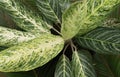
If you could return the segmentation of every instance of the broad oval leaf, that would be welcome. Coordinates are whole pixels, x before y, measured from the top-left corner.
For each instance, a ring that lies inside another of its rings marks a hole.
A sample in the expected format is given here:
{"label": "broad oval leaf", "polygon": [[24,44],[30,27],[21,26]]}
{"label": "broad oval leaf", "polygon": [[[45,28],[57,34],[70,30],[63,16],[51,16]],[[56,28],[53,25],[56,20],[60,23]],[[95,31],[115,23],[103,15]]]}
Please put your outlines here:
{"label": "broad oval leaf", "polygon": [[120,69],[119,71],[120,67],[120,55],[105,55],[95,54],[94,57],[94,64],[96,72],[98,77],[119,77],[120,75]]}
{"label": "broad oval leaf", "polygon": [[92,66],[91,54],[86,51],[82,50],[81,51],[77,51],[79,52],[75,51],[73,52],[72,59],[72,66],[74,77],[96,77],[96,75],[93,65]]}
{"label": "broad oval leaf", "polygon": [[88,33],[83,36],[77,36],[76,39],[79,45],[85,48],[87,48],[94,51],[98,53],[109,54],[120,54],[120,30],[116,29],[107,28],[103,27],[98,27],[100,28],[97,28],[92,31]]}
{"label": "broad oval leaf", "polygon": [[[36,37],[38,37],[30,33],[26,32],[17,31],[17,30],[3,27],[0,26],[0,46],[8,46],[6,47],[10,46],[15,45],[19,43],[27,41],[35,38]],[[39,36],[40,36],[40,35],[39,34]]]}
{"label": "broad oval leaf", "polygon": [[73,74],[71,64],[69,58],[66,58],[68,57],[63,54],[58,61],[55,72],[55,77],[73,77]]}
{"label": "broad oval leaf", "polygon": [[64,45],[64,41],[61,37],[49,34],[44,34],[37,38],[30,40],[30,41],[19,44],[16,46],[14,46],[0,52],[0,71],[5,72],[11,72],[26,71],[34,69],[43,65],[50,61],[52,59],[59,54],[61,50],[62,50]]}
{"label": "broad oval leaf", "polygon": [[67,40],[73,38],[76,34],[81,35],[86,33],[91,30],[95,29],[97,27],[101,25],[99,24],[103,23],[101,22],[105,20],[107,14],[108,15],[110,13],[113,8],[113,6],[119,3],[120,3],[120,1],[118,0],[95,0],[97,1],[93,0],[82,0],[81,2],[77,2],[73,3],[69,9],[63,14],[62,21],[63,22],[62,25],[61,33],[62,33],[65,40]]}
{"label": "broad oval leaf", "polygon": [[42,21],[41,17],[39,17],[39,16],[34,14],[30,9],[24,7],[24,5],[22,5],[19,1],[13,0],[6,0],[8,1],[4,0],[0,0],[0,6],[3,10],[7,11],[7,12],[11,17],[17,25],[18,26],[23,29],[27,31],[35,33],[33,32],[44,32],[48,33],[49,31],[49,25]]}

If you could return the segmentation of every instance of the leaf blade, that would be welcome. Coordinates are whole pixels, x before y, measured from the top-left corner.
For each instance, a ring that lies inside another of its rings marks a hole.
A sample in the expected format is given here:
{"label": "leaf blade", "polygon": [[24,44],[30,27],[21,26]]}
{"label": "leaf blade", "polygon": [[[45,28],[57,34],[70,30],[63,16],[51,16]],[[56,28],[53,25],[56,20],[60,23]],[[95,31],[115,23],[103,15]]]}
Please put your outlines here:
{"label": "leaf blade", "polygon": [[70,61],[67,57],[63,54],[58,61],[55,72],[55,77],[73,77],[71,66]]}
{"label": "leaf blade", "polygon": [[[78,52],[77,51],[73,52],[72,59],[72,67],[74,75],[74,77],[96,77],[96,74],[92,65],[92,63],[90,59],[91,59],[91,57],[89,53],[85,51],[82,50]],[[84,52],[81,52],[82,51]]]}
{"label": "leaf blade", "polygon": [[105,54],[120,54],[120,51],[119,46],[120,46],[119,42],[119,38],[120,34],[119,36],[120,31],[116,29],[107,28],[103,27],[98,27],[100,28],[97,28],[92,31],[88,33],[83,36],[79,36],[75,38],[78,38],[75,40],[77,40],[79,45],[83,47],[87,48],[94,51],[98,53]]}

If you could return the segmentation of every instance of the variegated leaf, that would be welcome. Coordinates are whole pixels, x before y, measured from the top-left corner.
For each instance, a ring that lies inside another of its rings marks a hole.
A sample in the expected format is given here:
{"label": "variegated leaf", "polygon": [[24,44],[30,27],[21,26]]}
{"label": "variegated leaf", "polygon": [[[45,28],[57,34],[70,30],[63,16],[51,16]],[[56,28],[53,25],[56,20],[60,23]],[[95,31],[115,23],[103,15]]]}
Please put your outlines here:
{"label": "variegated leaf", "polygon": [[[62,21],[59,18],[61,15],[60,7],[59,7],[59,0],[36,0],[36,3],[38,7],[38,10],[42,13],[43,17],[46,21],[51,23],[52,22],[52,23],[55,22],[55,23],[60,23]],[[50,21],[52,21],[50,22]]]}
{"label": "variegated leaf", "polygon": [[81,2],[77,2],[73,3],[69,9],[63,14],[62,21],[63,22],[62,25],[61,33],[62,33],[65,40],[71,39],[73,37],[77,34],[81,35],[86,33],[91,30],[92,30],[100,25],[103,20],[104,22],[104,18],[105,19],[107,14],[110,13],[113,8],[113,6],[119,3],[120,3],[120,1],[118,0],[95,0],[97,1],[93,0],[81,0]]}
{"label": "variegated leaf", "polygon": [[69,58],[66,58],[68,57],[63,54],[58,61],[55,72],[55,77],[73,77],[73,74],[70,61]]}
{"label": "variegated leaf", "polygon": [[47,32],[48,34],[49,30],[48,28],[49,26],[49,25],[42,21],[41,17],[40,17],[36,15],[34,15],[34,14],[31,10],[27,9],[21,4],[20,3],[19,1],[13,0],[0,0],[0,7],[4,10],[8,12],[8,13],[12,18],[17,25],[23,29],[27,31],[35,33],[33,32]]}
{"label": "variegated leaf", "polygon": [[27,42],[22,43],[17,45],[4,50],[0,52],[0,71],[5,72],[11,72],[26,71],[32,70],[38,67],[42,66],[48,62],[60,53],[61,49],[62,50],[64,46],[64,41],[61,37],[53,35],[47,34],[45,34],[39,37],[34,39]]}
{"label": "variegated leaf", "polygon": [[79,52],[75,51],[73,52],[72,59],[72,67],[74,76],[72,77],[96,77],[96,74],[93,67],[91,58],[91,54],[86,51],[82,50],[81,51],[77,51]]}
{"label": "variegated leaf", "polygon": [[88,33],[83,36],[77,36],[76,39],[79,45],[85,48],[87,48],[94,51],[98,53],[111,54],[120,54],[120,30],[116,29],[106,28],[102,27],[98,27],[100,28],[97,28],[92,31]]}
{"label": "variegated leaf", "polygon": [[[17,30],[3,27],[0,27],[0,46],[10,46],[15,45],[19,43],[27,41],[33,39],[38,36],[38,35],[34,35],[30,33],[26,32],[17,31]],[[36,34],[37,34],[37,33],[36,32]],[[39,36],[40,36],[41,35],[39,35]]]}

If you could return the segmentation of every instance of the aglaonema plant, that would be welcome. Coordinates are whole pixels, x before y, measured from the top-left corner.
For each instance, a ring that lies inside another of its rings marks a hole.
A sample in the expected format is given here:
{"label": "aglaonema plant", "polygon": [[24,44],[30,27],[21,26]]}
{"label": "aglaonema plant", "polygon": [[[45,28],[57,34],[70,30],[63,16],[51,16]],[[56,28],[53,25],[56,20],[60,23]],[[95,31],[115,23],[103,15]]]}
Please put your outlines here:
{"label": "aglaonema plant", "polygon": [[8,77],[109,77],[120,77],[120,30],[119,26],[120,22],[119,8],[120,4],[120,0],[0,0],[0,10],[1,8],[0,17],[0,71],[4,73]]}

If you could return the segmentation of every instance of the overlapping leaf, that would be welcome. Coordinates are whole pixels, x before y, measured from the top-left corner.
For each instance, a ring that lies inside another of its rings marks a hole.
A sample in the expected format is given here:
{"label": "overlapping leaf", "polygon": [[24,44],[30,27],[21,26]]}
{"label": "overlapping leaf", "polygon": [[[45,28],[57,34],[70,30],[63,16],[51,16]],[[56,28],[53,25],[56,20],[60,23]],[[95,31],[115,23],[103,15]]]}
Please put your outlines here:
{"label": "overlapping leaf", "polygon": [[72,59],[72,66],[74,77],[96,77],[96,74],[92,65],[91,57],[90,53],[89,53],[86,51],[82,50],[78,52],[77,51],[73,52]]}
{"label": "overlapping leaf", "polygon": [[64,55],[62,55],[58,61],[55,72],[55,77],[73,77],[73,74],[71,64],[69,58],[68,58]]}
{"label": "overlapping leaf", "polygon": [[16,46],[11,47],[0,52],[0,71],[5,72],[11,72],[26,71],[32,70],[38,67],[42,66],[48,62],[60,53],[60,52],[63,48],[64,44],[64,40],[61,37],[53,35],[47,34],[45,34],[39,37],[23,43],[21,43]]}
{"label": "overlapping leaf", "polygon": [[95,0],[97,1],[93,0],[81,0],[81,2],[77,2],[73,3],[69,9],[63,14],[62,20],[63,24],[62,22],[62,27],[61,31],[63,35],[64,39],[66,39],[66,40],[70,39],[76,35],[77,34],[81,35],[84,34],[100,25],[103,20],[104,22],[104,18],[105,19],[107,14],[111,12],[111,9],[113,9],[113,6],[119,3],[120,3],[120,1],[118,0]]}
{"label": "overlapping leaf", "polygon": [[44,22],[42,20],[40,16],[39,18],[36,14],[35,16],[34,14],[31,10],[27,9],[21,4],[20,3],[19,1],[14,0],[10,0],[4,1],[6,0],[0,0],[0,6],[3,10],[7,11],[7,12],[12,18],[17,25],[23,29],[27,31],[35,33],[33,32],[47,32],[48,34],[49,30],[49,25],[48,25]]}
{"label": "overlapping leaf", "polygon": [[94,57],[95,65],[94,63],[95,67],[95,69],[98,77],[119,77],[120,75],[120,69],[119,71],[120,67],[120,56],[118,55],[110,55],[112,56],[108,55],[110,56],[106,55],[101,55],[98,54],[94,55]]}
{"label": "overlapping leaf", "polygon": [[77,39],[76,39],[79,45],[85,48],[87,48],[94,51],[99,53],[110,54],[120,54],[120,30],[116,29],[106,28],[102,27],[98,27],[100,28],[97,28],[94,30],[88,33],[83,36],[77,36]]}
{"label": "overlapping leaf", "polygon": [[[36,37],[38,36],[36,35],[30,34],[32,33],[18,31],[14,29],[10,29],[5,27],[0,27],[0,46],[10,46],[15,45],[19,43],[27,41],[35,38]],[[37,33],[36,32],[36,34],[37,34]],[[40,35],[39,34],[39,36],[40,36]]]}
{"label": "overlapping leaf", "polygon": [[[36,3],[38,7],[38,10],[42,13],[43,17],[48,23],[51,23],[51,22],[53,23],[54,21],[55,23],[59,23],[61,22],[59,18],[61,15],[60,7],[59,7],[59,0],[36,0]],[[50,21],[51,21],[51,22]]]}

